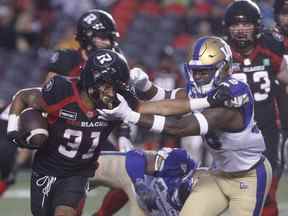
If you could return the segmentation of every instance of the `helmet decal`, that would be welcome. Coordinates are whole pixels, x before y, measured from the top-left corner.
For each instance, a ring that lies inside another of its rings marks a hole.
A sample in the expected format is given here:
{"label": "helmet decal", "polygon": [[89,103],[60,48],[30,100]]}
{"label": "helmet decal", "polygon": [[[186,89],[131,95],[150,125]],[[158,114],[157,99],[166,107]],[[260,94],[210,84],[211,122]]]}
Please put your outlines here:
{"label": "helmet decal", "polygon": [[94,60],[94,64],[99,64],[100,68],[102,65],[102,67],[106,67],[112,64],[114,60],[112,56],[108,53],[101,54],[100,52],[100,55],[95,56]]}
{"label": "helmet decal", "polygon": [[226,76],[230,75],[231,71],[232,63],[232,53],[230,48],[228,44],[222,39],[218,37],[213,37],[202,37],[197,40],[194,45],[192,53],[192,59],[188,63],[184,65],[184,69],[187,81],[187,90],[189,95],[193,97],[203,97],[207,95],[210,91],[214,90]]}
{"label": "helmet decal", "polygon": [[[236,48],[244,49],[248,47],[252,46],[255,40],[260,37],[261,33],[262,23],[262,17],[260,9],[256,3],[250,0],[237,0],[229,4],[225,12],[223,22],[226,34],[228,38],[232,45]],[[243,26],[236,26],[239,24],[246,24]],[[232,28],[234,29],[229,29]]]}
{"label": "helmet decal", "polygon": [[93,39],[98,36],[98,37],[102,38],[109,39],[111,43],[111,47],[106,47],[110,49],[111,49],[117,44],[116,42],[116,38],[119,37],[119,33],[116,28],[116,24],[115,21],[111,15],[105,11],[101,10],[98,10],[94,9],[96,10],[91,10],[85,13],[79,18],[77,26],[76,39],[80,44],[81,48],[86,49],[89,51],[93,49],[97,49],[98,48]]}

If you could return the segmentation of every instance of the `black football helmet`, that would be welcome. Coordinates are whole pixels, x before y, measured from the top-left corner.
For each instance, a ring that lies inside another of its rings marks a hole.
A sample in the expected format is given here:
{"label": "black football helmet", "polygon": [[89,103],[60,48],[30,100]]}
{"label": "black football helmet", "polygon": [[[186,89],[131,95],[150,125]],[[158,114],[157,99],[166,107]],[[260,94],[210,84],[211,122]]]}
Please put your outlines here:
{"label": "black football helmet", "polygon": [[[255,40],[256,39],[260,37],[261,29],[262,25],[261,24],[262,18],[261,14],[260,9],[257,4],[250,0],[237,0],[228,5],[228,6],[225,12],[223,23],[226,30],[226,33],[228,37],[228,40],[232,42],[232,45],[237,47],[240,48],[245,48],[252,45]],[[229,27],[236,24],[240,24],[238,23],[249,23],[253,24],[255,29],[253,33],[253,40],[246,38],[245,40],[245,36],[240,39],[241,35],[238,36],[238,38],[232,37],[230,30],[229,32]]]}
{"label": "black football helmet", "polygon": [[[128,83],[129,79],[129,68],[126,60],[124,56],[114,51],[107,49],[98,49],[91,52],[87,61],[81,71],[80,76],[80,85],[83,90],[87,92],[88,96],[94,101],[97,107],[105,107],[105,104],[103,104],[103,101],[99,100],[99,87],[105,83],[108,83],[112,85],[114,91],[119,93],[126,98],[129,104],[135,107],[137,103],[135,97],[135,90],[130,87]],[[114,106],[118,101],[114,98],[112,102]],[[128,100],[130,100],[130,104]]]}
{"label": "black football helmet", "polygon": [[110,49],[114,47],[115,46],[117,37],[119,37],[119,33],[116,29],[116,25],[115,21],[111,15],[107,12],[102,10],[95,9],[89,11],[85,13],[79,18],[77,26],[76,39],[79,43],[81,47],[81,48],[85,49],[89,51],[96,48],[97,49],[94,42],[93,43],[93,38],[96,36],[102,38],[109,38],[111,42],[112,46],[113,47],[106,47]]}
{"label": "black football helmet", "polygon": [[280,15],[283,14],[288,15],[288,0],[275,0],[274,3],[273,8],[274,6],[274,18],[277,25],[280,30],[284,35],[288,36],[288,23],[286,21],[284,22],[280,20]]}

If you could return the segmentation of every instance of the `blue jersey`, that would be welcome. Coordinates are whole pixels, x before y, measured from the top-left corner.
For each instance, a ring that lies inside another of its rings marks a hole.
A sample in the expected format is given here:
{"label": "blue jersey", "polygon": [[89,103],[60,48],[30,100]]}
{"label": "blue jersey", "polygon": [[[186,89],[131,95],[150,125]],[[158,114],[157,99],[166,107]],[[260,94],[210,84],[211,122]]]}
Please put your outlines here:
{"label": "blue jersey", "polygon": [[[244,117],[244,121],[245,127],[246,127],[251,119],[253,119],[253,113],[254,101],[252,93],[248,85],[245,83],[239,80],[235,79],[231,77],[226,78],[221,84],[221,85],[225,85],[229,87],[230,91],[231,98],[234,98],[234,100],[238,100],[239,104],[239,109],[242,114]],[[217,89],[213,90],[208,94],[214,94],[214,93]],[[237,103],[237,101],[232,102]]]}
{"label": "blue jersey", "polygon": [[242,115],[244,120],[244,126],[239,130],[229,130],[217,129],[209,131],[205,136],[206,142],[213,157],[214,169],[226,172],[237,172],[250,169],[261,157],[262,153],[265,149],[264,139],[254,120],[254,101],[253,96],[247,84],[238,80],[229,77],[221,84],[227,85],[230,90],[231,97],[239,98],[244,100],[239,100],[239,104],[238,108]]}
{"label": "blue jersey", "polygon": [[[182,192],[184,191],[189,194],[192,190],[193,180],[192,176],[197,166],[195,162],[185,150],[165,148],[157,152],[155,164],[155,173],[153,176],[145,174],[145,159],[144,153],[138,150],[134,150],[127,153],[126,164],[127,172],[133,183],[139,178],[143,179],[146,185],[154,191],[157,195],[155,202],[157,206],[157,209],[150,210],[147,214],[151,215],[166,216],[173,216],[179,215],[179,211],[182,207],[185,200],[182,199]],[[142,169],[139,169],[140,166],[135,166],[137,163],[135,158],[138,158],[138,161],[144,162]],[[138,201],[141,207],[145,206],[141,197],[138,197]]]}

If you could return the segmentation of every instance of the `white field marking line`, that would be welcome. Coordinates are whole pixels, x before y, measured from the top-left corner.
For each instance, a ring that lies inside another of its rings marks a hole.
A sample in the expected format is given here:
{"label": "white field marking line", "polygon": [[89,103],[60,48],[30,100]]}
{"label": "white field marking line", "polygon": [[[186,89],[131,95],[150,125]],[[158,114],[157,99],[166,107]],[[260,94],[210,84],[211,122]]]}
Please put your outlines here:
{"label": "white field marking line", "polygon": [[[4,194],[0,199],[29,199],[30,197],[30,190],[28,189],[12,189],[10,190],[9,190],[5,193]],[[279,208],[283,215],[284,212],[288,212],[288,202],[280,202],[278,205]],[[97,197],[97,190],[93,190],[88,193],[88,197],[94,198],[92,197]]]}
{"label": "white field marking line", "polygon": [[[26,199],[30,198],[30,190],[28,189],[13,189],[6,191],[3,196],[3,197],[0,198],[1,199]],[[96,197],[97,195],[97,191],[95,190],[88,192],[88,197]]]}

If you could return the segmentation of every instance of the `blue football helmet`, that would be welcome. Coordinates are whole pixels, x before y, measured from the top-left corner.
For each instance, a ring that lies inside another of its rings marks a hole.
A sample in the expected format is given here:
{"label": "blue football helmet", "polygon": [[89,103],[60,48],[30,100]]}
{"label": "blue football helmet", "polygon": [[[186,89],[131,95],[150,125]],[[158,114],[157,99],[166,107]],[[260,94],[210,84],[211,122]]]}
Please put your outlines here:
{"label": "blue football helmet", "polygon": [[188,63],[184,64],[184,68],[187,81],[187,92],[189,96],[196,97],[205,97],[213,90],[228,76],[232,73],[232,53],[230,48],[228,44],[222,39],[218,37],[207,36],[200,38],[196,41],[192,50],[191,60]]}

